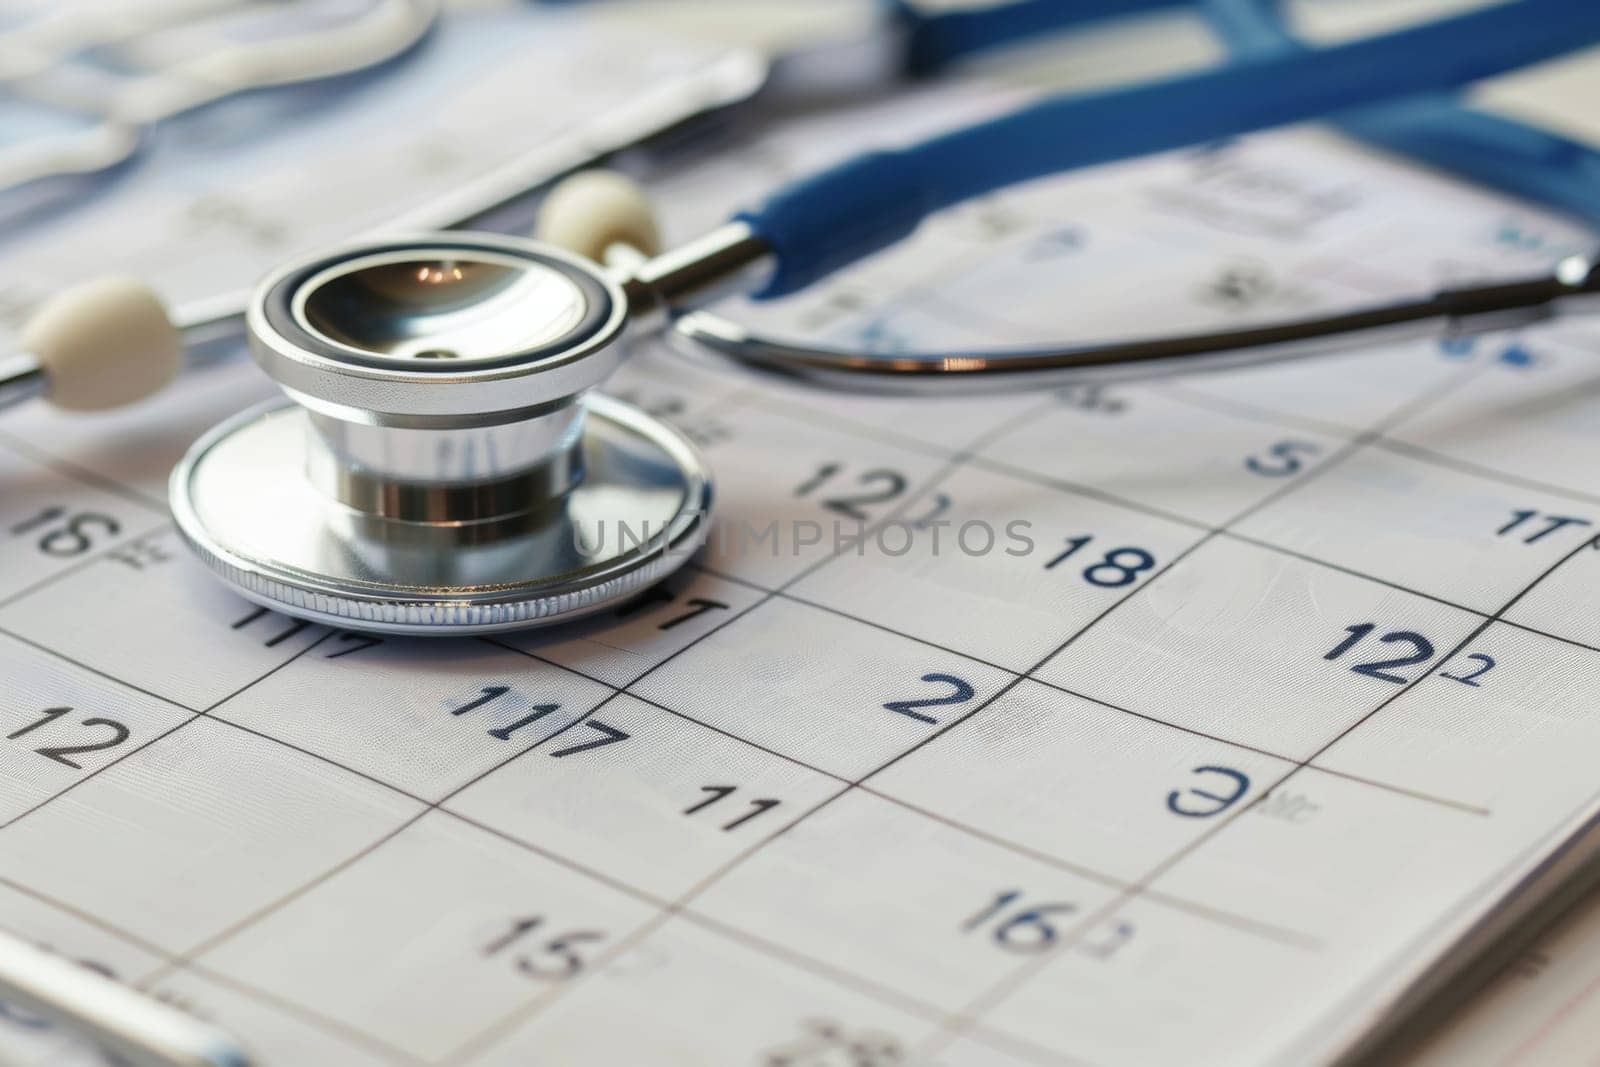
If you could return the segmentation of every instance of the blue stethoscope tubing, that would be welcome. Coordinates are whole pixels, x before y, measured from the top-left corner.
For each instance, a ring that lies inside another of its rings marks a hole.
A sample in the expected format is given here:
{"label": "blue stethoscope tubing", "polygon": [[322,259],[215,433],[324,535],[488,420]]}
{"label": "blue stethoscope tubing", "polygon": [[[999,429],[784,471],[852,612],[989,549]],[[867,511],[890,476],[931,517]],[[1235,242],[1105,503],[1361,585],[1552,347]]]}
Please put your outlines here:
{"label": "blue stethoscope tubing", "polygon": [[[1600,229],[1600,150],[1516,120],[1477,111],[1461,103],[1453,92],[1433,92],[1336,115],[1331,124],[1353,138],[1555,210]],[[922,11],[895,0],[891,16],[906,25],[909,38],[907,69],[913,75],[929,75],[982,51],[1094,21],[1195,6],[1237,62],[1309,51],[1286,26],[1285,0],[1102,0],[1076,3],[1062,0],[1034,0],[967,11]]]}
{"label": "blue stethoscope tubing", "polygon": [[[1228,66],[1122,89],[1048,97],[1020,110],[900,149],[868,153],[783,188],[761,205],[735,216],[772,249],[777,267],[758,297],[784,296],[909,235],[927,215],[966,199],[1034,178],[1332,115],[1360,137],[1591,220],[1600,214],[1600,190],[1586,182],[1598,165],[1596,153],[1559,136],[1460,108],[1448,94],[1466,84],[1555,58],[1600,41],[1600,4],[1592,0],[1515,0],[1371,38],[1307,50],[1284,31],[1272,0],[1208,0],[1203,10],[1214,19],[1237,60]],[[953,22],[925,22],[921,47],[923,66],[932,67],[1008,39],[1116,13],[1175,6],[1146,0],[1120,5],[1101,0],[1081,5],[1027,0]]]}
{"label": "blue stethoscope tubing", "polygon": [[[1340,115],[1332,120],[1336,128],[1357,139],[1553,209],[1600,229],[1600,150],[1509,118],[1478,112],[1462,104],[1453,93],[1429,93]],[[1281,0],[1203,0],[1204,12],[1214,30],[1237,58],[1302,52],[1303,46],[1284,26]]]}

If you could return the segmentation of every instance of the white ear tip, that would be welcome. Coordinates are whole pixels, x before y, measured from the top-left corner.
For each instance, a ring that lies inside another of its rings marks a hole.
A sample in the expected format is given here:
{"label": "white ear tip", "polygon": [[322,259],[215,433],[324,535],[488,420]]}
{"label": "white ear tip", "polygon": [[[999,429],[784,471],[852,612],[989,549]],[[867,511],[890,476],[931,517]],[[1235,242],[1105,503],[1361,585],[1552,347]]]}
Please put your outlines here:
{"label": "white ear tip", "polygon": [[72,410],[101,410],[132,403],[160,389],[178,373],[182,357],[182,334],[171,322],[162,300],[147,286],[133,279],[109,278],[91,282],[60,293],[45,304],[28,323],[21,336],[22,348],[39,362],[49,382],[47,398],[57,406]]}
{"label": "white ear tip", "polygon": [[578,173],[560,182],[550,191],[541,207],[534,233],[538,239],[601,262],[608,247],[621,243],[652,257],[660,251],[660,239],[653,208],[644,190],[634,181],[616,172],[593,170]]}

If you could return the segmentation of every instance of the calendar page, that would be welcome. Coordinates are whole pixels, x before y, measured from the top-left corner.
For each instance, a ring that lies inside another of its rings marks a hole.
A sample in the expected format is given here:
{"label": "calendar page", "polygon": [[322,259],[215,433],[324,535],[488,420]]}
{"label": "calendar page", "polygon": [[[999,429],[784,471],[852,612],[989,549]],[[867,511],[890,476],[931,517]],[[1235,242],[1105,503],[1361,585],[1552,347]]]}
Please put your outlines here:
{"label": "calendar page", "polygon": [[1591,1053],[1600,1030],[1600,897],[1592,894],[1589,900],[1566,916],[1540,940],[1524,952],[1478,995],[1474,1002],[1431,1035],[1416,1054],[1413,1067],[1538,1067],[1583,1062]]}
{"label": "calendar page", "polygon": [[[0,417],[0,737],[0,924],[235,1033],[261,1065],[756,1065],[1297,1064],[1335,1060],[1467,931],[1504,910],[1520,886],[1599,814],[1600,552],[1599,327],[1580,320],[1466,340],[1395,343],[1310,362],[1135,384],[986,397],[887,399],[802,389],[646,345],[610,389],[687,430],[718,478],[711,544],[665,585],[594,621],[479,640],[409,640],[313,626],[239,600],[189,559],[168,522],[163,483],[176,457],[211,422],[273,392],[244,359],[204,368],[141,408],[92,419],[22,408]],[[905,245],[782,304],[717,308],[755,329],[881,352],[1080,340],[1312,313],[1476,277],[1535,271],[1591,239],[1558,220],[1304,129],[1023,186],[937,217]],[[672,237],[689,237],[794,170],[1008,101],[967,90],[802,121],[656,178]],[[99,1062],[63,1030],[0,1009],[0,1059],[22,1065]]]}
{"label": "calendar page", "polygon": [[[131,274],[153,285],[184,322],[241,309],[254,279],[284,260],[372,230],[413,231],[453,224],[506,191],[561,173],[712,106],[735,101],[757,86],[764,63],[752,52],[647,31],[621,19],[589,20],[576,11],[509,0],[450,0],[423,42],[380,68],[308,85],[247,94],[163,122],[146,132],[130,162],[92,179],[43,181],[0,196],[0,342],[8,343],[42,301],[67,286],[112,274]],[[198,52],[224,31],[176,27],[129,46],[128,72],[114,78],[103,69],[109,62],[59,62],[47,75],[75,89],[91,73],[97,97],[109,102],[150,89],[163,67],[155,58],[181,44]],[[74,110],[13,93],[0,97],[0,151],[47,139],[88,121]],[[304,0],[293,4],[247,6],[251,32],[309,32],[320,20],[335,25],[373,0]],[[208,5],[226,13],[238,0],[191,2],[197,19]],[[8,44],[15,12],[0,12],[0,48]],[[48,0],[91,10],[107,0]]]}

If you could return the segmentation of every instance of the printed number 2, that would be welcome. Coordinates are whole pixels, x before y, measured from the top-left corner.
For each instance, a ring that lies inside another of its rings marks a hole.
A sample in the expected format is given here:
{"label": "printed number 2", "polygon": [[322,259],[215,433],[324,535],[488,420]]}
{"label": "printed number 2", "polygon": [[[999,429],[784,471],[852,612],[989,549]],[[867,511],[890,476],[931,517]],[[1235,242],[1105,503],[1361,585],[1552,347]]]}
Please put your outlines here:
{"label": "printed number 2", "polygon": [[[33,750],[38,754],[74,769],[81,770],[83,766],[68,757],[117,747],[129,738],[130,730],[123,723],[100,717],[89,717],[79,724],[84,727],[108,727],[111,732],[111,737],[89,744],[41,747]],[[7,740],[17,740],[40,728],[50,724],[72,711],[71,707],[57,707],[44,710],[41,718],[7,735]]]}
{"label": "printed number 2", "polygon": [[[904,494],[910,484],[906,476],[894,470],[874,469],[860,474],[856,480],[861,491],[853,496],[837,495],[821,500],[822,507],[856,521],[865,522],[870,518],[867,506],[889,503]],[[805,497],[828,483],[844,470],[843,464],[829,463],[820,467],[814,476],[797,487],[794,492],[795,497]]]}
{"label": "printed number 2", "polygon": [[976,690],[967,682],[952,675],[936,673],[922,675],[921,681],[951,686],[952,692],[940,697],[887,702],[883,705],[885,709],[928,724],[938,724],[939,720],[916,709],[959,704],[972,699]]}
{"label": "printed number 2", "polygon": [[1481,686],[1480,682],[1476,680],[1486,674],[1496,666],[1496,662],[1491,656],[1480,653],[1473,653],[1464,658],[1479,665],[1473,669],[1461,674],[1442,672],[1440,676],[1476,688]]}

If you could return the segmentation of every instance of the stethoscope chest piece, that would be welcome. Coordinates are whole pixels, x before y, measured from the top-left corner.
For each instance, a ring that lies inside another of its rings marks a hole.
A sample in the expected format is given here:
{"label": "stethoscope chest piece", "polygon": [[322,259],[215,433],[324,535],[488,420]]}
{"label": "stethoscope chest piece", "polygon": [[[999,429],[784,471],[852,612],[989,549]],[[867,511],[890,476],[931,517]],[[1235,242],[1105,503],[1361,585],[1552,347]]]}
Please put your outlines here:
{"label": "stethoscope chest piece", "polygon": [[250,600],[328,624],[399,633],[474,633],[521,628],[593,613],[620,602],[683,564],[706,536],[712,484],[704,461],[683,434],[635,407],[591,393],[623,359],[629,312],[623,291],[587,261],[532,242],[475,235],[447,235],[368,244],[290,265],[263,282],[248,313],[252,352],[290,399],[240,414],[199,439],[173,473],[170,496],[179,529],[203,562]]}

